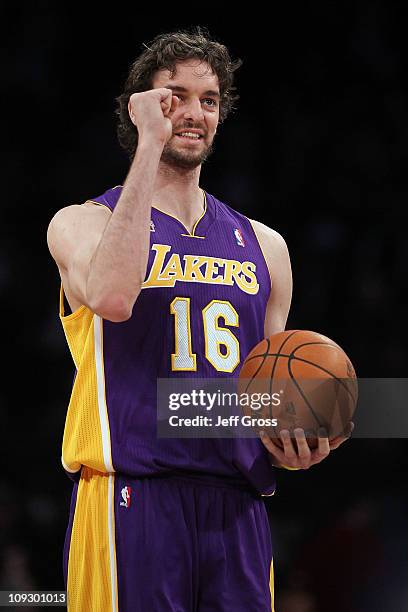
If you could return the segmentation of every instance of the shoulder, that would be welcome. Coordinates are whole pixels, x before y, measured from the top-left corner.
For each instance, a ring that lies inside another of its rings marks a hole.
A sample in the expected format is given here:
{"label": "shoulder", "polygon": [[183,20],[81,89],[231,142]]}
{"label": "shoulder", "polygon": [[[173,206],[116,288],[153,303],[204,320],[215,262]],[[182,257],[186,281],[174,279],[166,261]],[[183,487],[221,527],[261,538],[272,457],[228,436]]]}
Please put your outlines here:
{"label": "shoulder", "polygon": [[[249,220],[257,237],[267,265],[271,279],[272,285],[271,297],[275,300],[274,305],[277,298],[280,305],[287,304],[287,308],[289,308],[292,290],[292,274],[290,258],[286,242],[282,236],[275,230],[257,221]],[[279,325],[283,330],[286,323],[286,317],[284,323],[280,322]],[[287,317],[287,311],[285,316]]]}
{"label": "shoulder", "polygon": [[75,204],[69,205],[57,211],[51,220],[49,227],[50,230],[59,229],[67,224],[75,223],[80,224],[89,219],[94,219],[103,218],[108,219],[111,215],[120,196],[122,189],[122,185],[118,185],[105,191],[102,195],[91,198],[80,204]]}
{"label": "shoulder", "polygon": [[236,222],[240,221],[245,224],[249,224],[252,228],[263,252],[265,258],[269,266],[271,262],[271,257],[275,259],[280,256],[284,258],[288,258],[288,251],[286,242],[282,235],[275,230],[258,221],[249,218],[245,215],[224,202],[209,194],[213,199],[217,207],[219,215],[223,216],[225,220]]}
{"label": "shoulder", "polygon": [[108,219],[111,215],[111,211],[105,206],[88,201],[82,204],[77,204],[69,205],[60,209],[55,213],[50,222],[48,228],[48,235],[53,235],[62,231],[72,226],[76,226],[76,229],[80,231],[83,222],[91,221],[91,222],[97,219]]}
{"label": "shoulder", "polygon": [[285,239],[275,230],[258,221],[248,219],[251,224],[263,251],[270,256],[288,253],[287,245]]}
{"label": "shoulder", "polygon": [[69,222],[78,218],[85,218],[95,216],[99,216],[102,214],[109,217],[111,212],[108,207],[93,201],[89,200],[81,204],[72,204],[59,209],[52,218],[49,225],[53,226]]}
{"label": "shoulder", "polygon": [[105,227],[111,215],[111,211],[105,206],[89,202],[84,202],[86,203],[69,205],[60,209],[55,213],[50,222],[47,229],[47,242],[51,254],[58,264],[64,258],[63,256],[67,250],[71,250],[77,245],[81,238],[94,233],[100,233]]}

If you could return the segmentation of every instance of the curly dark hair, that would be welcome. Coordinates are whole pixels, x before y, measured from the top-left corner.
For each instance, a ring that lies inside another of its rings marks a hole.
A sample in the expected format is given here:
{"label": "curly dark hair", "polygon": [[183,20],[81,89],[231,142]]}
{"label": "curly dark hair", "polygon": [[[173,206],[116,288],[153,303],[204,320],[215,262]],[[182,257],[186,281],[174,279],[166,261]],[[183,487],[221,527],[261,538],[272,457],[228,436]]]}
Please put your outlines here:
{"label": "curly dark hair", "polygon": [[118,118],[117,136],[120,144],[129,154],[130,160],[134,157],[138,142],[138,134],[137,129],[130,119],[128,111],[129,98],[133,93],[145,91],[151,89],[153,77],[158,70],[165,69],[169,70],[172,79],[176,71],[176,63],[186,59],[199,59],[208,63],[212,70],[218,76],[220,91],[220,114],[219,123],[223,122],[234,106],[239,97],[235,92],[236,88],[232,85],[235,71],[243,64],[240,58],[232,62],[228,49],[222,44],[213,39],[206,28],[198,26],[191,30],[184,30],[158,35],[148,45],[144,45],[145,49],[132,65],[124,87],[123,93],[116,99],[117,105],[116,114]]}

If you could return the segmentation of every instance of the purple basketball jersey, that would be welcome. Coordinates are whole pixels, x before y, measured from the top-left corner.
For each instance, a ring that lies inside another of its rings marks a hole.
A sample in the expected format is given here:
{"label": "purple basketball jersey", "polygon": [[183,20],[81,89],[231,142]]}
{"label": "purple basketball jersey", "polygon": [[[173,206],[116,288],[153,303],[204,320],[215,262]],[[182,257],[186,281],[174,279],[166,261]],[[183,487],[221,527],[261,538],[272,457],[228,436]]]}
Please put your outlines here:
{"label": "purple basketball jersey", "polygon": [[[263,338],[266,307],[271,287],[268,269],[250,220],[204,191],[204,212],[190,233],[179,220],[153,207],[151,214],[149,259],[143,288],[134,305],[131,319],[118,323],[101,319],[101,349],[111,465],[115,471],[135,477],[141,477],[173,472],[187,472],[211,475],[247,484],[264,494],[274,493],[275,481],[268,453],[259,439],[165,439],[157,437],[157,379],[174,377],[207,378],[237,376],[240,366],[248,353]],[[106,206],[113,211],[121,193],[121,187],[116,187],[89,201]]]}

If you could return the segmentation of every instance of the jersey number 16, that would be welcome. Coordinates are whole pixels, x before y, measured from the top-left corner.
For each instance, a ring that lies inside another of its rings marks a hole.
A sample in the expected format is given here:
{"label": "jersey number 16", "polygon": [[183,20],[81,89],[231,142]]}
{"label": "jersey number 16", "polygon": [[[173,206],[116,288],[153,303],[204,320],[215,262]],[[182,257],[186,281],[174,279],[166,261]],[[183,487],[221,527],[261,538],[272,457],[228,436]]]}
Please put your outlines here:
{"label": "jersey number 16", "polygon": [[[205,342],[205,357],[217,371],[232,373],[240,361],[240,349],[238,340],[231,330],[219,325],[219,319],[223,318],[227,326],[239,327],[239,315],[229,301],[217,300],[211,300],[202,311]],[[190,297],[177,297],[170,303],[170,312],[175,318],[175,350],[171,357],[171,366],[173,371],[197,371],[196,353],[193,353],[190,317]]]}

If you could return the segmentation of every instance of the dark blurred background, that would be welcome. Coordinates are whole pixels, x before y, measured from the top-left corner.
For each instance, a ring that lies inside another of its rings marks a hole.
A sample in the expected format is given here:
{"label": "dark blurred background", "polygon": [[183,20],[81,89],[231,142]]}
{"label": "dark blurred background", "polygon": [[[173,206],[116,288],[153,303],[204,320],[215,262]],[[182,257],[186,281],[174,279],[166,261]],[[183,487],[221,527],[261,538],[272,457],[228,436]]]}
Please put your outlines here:
{"label": "dark blurred background", "polygon": [[[220,129],[215,152],[202,169],[201,186],[234,208],[273,227],[285,237],[291,254],[294,279],[293,303],[287,327],[313,329],[335,339],[347,351],[360,377],[406,377],[406,297],[408,169],[408,102],[406,28],[402,4],[384,1],[316,2],[269,6],[269,12],[253,3],[243,7],[214,4],[155,6],[152,14],[138,4],[120,3],[107,10],[92,4],[1,3],[4,51],[0,81],[3,105],[2,158],[3,179],[0,254],[1,336],[2,340],[0,522],[0,588],[62,589],[62,545],[68,516],[71,485],[60,465],[60,448],[74,369],[58,316],[59,275],[46,247],[46,229],[57,209],[97,195],[125,180],[129,162],[117,142],[113,100],[120,92],[131,62],[157,33],[200,24],[245,61],[236,79],[241,98],[237,110]],[[318,466],[304,472],[278,472],[278,493],[267,502],[274,542],[276,585],[276,612],[408,611],[407,444],[405,440],[351,440]]]}

